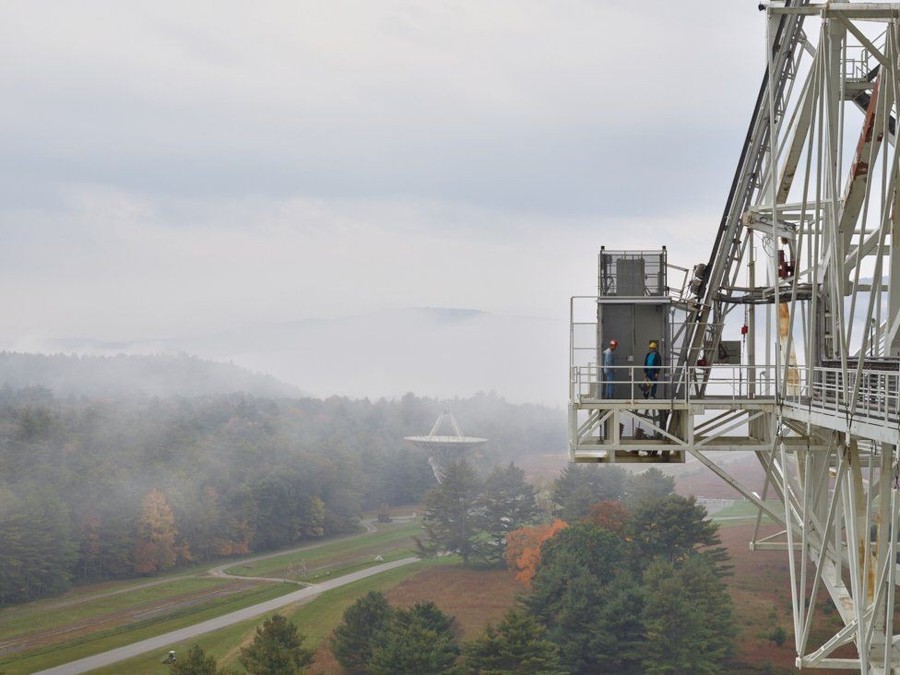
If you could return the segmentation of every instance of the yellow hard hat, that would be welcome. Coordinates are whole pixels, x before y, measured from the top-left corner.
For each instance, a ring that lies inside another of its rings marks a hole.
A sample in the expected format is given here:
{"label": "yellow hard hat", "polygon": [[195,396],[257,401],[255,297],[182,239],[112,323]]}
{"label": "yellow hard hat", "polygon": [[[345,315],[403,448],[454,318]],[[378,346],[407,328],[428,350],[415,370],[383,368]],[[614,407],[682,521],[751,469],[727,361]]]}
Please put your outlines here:
{"label": "yellow hard hat", "polygon": [[655,340],[651,340],[649,344],[649,347],[653,349],[656,349],[658,346],[657,342]]}

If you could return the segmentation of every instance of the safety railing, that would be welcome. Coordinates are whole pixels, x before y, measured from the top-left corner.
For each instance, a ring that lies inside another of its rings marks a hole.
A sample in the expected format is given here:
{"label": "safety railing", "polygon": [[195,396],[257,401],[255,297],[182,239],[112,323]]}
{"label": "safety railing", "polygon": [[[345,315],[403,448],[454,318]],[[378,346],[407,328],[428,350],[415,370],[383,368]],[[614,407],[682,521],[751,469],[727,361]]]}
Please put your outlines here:
{"label": "safety railing", "polygon": [[812,370],[811,379],[806,369],[798,369],[794,383],[789,382],[786,391],[785,401],[797,405],[813,408],[819,411],[844,416],[852,415],[893,423],[900,421],[900,370],[863,369],[860,373],[855,369],[845,372],[840,368],[818,367]]}
{"label": "safety railing", "polygon": [[668,366],[660,366],[658,379],[654,382],[649,380],[642,365],[615,366],[610,369],[612,377],[606,377],[602,366],[590,365],[572,366],[570,370],[570,401],[600,400],[606,399],[637,404],[653,399],[660,400],[678,400],[686,403],[693,398],[702,398],[696,395],[699,385],[705,381],[706,387],[702,399],[733,400],[755,398],[775,399],[773,368],[765,366],[714,365],[679,368]]}
{"label": "safety railing", "polygon": [[[824,413],[844,417],[851,415],[893,425],[900,424],[900,370],[849,370],[845,373],[839,368],[816,367],[811,372],[804,368],[790,368],[786,377],[776,382],[774,367],[763,365],[717,365],[687,368],[661,367],[658,380],[654,383],[647,381],[643,365],[613,366],[611,378],[605,377],[603,366],[591,365],[570,367],[570,400],[574,402],[595,402],[602,400],[639,405],[651,399],[673,401],[770,399],[808,408]],[[703,396],[699,396],[699,384],[706,378],[706,387]]]}

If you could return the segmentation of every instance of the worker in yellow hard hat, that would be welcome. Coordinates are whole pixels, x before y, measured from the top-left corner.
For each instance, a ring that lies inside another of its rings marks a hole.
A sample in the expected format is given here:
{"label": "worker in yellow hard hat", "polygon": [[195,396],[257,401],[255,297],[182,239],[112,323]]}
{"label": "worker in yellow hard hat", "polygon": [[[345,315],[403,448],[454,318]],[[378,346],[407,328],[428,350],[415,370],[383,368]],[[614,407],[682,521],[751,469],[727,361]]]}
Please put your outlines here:
{"label": "worker in yellow hard hat", "polygon": [[642,387],[645,398],[656,398],[656,394],[659,376],[662,369],[662,358],[658,351],[658,344],[656,340],[651,340],[648,345],[649,350],[644,359],[644,369],[645,381]]}

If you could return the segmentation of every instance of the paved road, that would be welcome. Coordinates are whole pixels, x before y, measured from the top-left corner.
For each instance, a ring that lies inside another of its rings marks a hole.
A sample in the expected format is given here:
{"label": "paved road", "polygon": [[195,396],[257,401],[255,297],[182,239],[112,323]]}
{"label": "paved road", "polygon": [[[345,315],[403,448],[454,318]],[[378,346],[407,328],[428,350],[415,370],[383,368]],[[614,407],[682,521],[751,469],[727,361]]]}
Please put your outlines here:
{"label": "paved road", "polygon": [[183,642],[205,633],[211,632],[274,610],[287,605],[304,600],[308,600],[324,592],[398,567],[416,562],[418,558],[411,557],[385,563],[309,586],[277,598],[218,617],[189,627],[174,631],[42,671],[35,675],[68,675],[87,672],[150,651],[158,651],[160,661],[174,644]]}

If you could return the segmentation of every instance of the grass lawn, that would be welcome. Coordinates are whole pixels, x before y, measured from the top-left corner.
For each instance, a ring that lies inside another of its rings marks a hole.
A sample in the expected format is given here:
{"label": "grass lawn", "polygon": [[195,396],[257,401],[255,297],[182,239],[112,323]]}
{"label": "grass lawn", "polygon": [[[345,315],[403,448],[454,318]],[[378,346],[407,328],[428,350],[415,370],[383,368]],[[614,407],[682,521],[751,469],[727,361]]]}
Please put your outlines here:
{"label": "grass lawn", "polygon": [[377,563],[376,556],[381,556],[383,562],[408,557],[415,546],[412,537],[422,532],[421,525],[414,524],[379,524],[379,531],[358,537],[337,539],[327,545],[294,552],[227,568],[226,573],[249,577],[274,577],[313,582],[322,575],[345,573]]}
{"label": "grass lawn", "polygon": [[[0,610],[0,643],[5,643],[7,654],[0,656],[0,673],[7,675],[33,672],[187,626],[297,590],[295,584],[261,583],[249,579],[232,579],[200,576],[216,565],[206,565],[186,573],[184,569],[167,577],[107,583],[74,589],[63,596]],[[294,551],[251,563],[254,575],[301,579],[304,564],[311,582],[319,575],[335,577],[376,563],[376,555],[387,561],[409,556],[413,535],[421,531],[417,524],[379,524],[379,532],[357,537],[346,537],[318,542],[314,548]],[[239,570],[246,576],[247,569],[234,566]],[[131,672],[115,668],[109,672]]]}
{"label": "grass lawn", "polygon": [[201,596],[205,593],[212,594],[219,590],[236,586],[232,580],[210,577],[181,577],[162,584],[142,586],[131,583],[134,588],[125,593],[101,594],[83,597],[76,602],[59,602],[59,599],[42,601],[6,608],[0,612],[0,641],[38,631],[46,630],[91,620],[129,610],[137,610],[148,603],[187,596]]}
{"label": "grass lawn", "polygon": [[[332,590],[304,603],[287,606],[278,611],[296,624],[301,634],[305,636],[304,645],[316,649],[342,619],[344,610],[360,597],[371,590],[385,592],[405,579],[431,567],[458,565],[458,558],[446,557],[412,564]],[[261,625],[265,617],[260,617],[217,631],[199,636],[194,640],[169,646],[179,654],[185,654],[191,645],[196,643],[209,655],[215,656],[221,667],[241,673],[245,672],[239,662],[240,648],[252,642],[257,626]],[[168,649],[156,653],[148,653],[92,672],[99,674],[116,675],[123,673],[146,675],[169,673],[169,668],[161,663]]]}
{"label": "grass lawn", "polygon": [[[216,596],[198,604],[174,605],[170,611],[151,615],[142,619],[115,622],[115,615],[110,626],[97,631],[97,623],[91,619],[92,630],[76,638],[67,640],[61,644],[48,644],[0,658],[0,671],[6,675],[30,673],[129,644],[157,635],[189,626],[296,590],[296,585],[284,583],[252,586],[241,592],[225,597]],[[117,670],[121,673],[129,671]]]}
{"label": "grass lawn", "polygon": [[[755,518],[758,512],[758,508],[751,502],[744,499],[739,499],[733,504],[718,511],[709,518],[715,522],[722,521],[721,525],[725,526],[728,519],[745,518]],[[783,506],[780,502],[773,500],[767,500],[766,503],[772,512],[779,513],[783,511]],[[763,517],[763,522],[772,522],[770,518],[764,514]]]}

